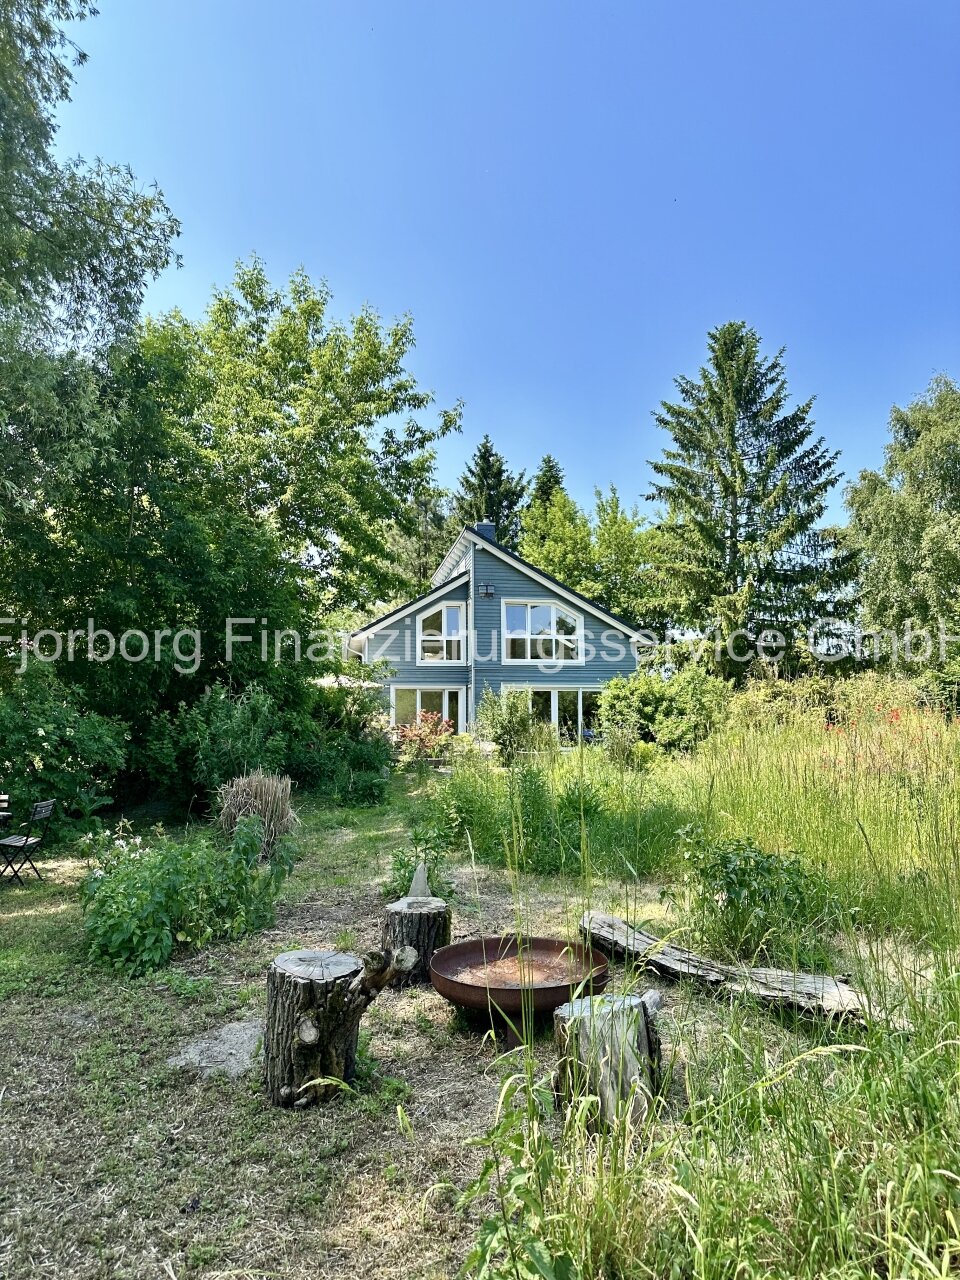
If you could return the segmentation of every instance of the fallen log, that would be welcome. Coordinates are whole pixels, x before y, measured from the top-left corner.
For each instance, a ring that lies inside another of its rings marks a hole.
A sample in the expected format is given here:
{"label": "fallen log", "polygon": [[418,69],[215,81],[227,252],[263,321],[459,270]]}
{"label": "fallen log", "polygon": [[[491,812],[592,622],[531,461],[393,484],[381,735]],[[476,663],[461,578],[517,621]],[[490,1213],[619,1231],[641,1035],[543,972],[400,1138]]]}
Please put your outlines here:
{"label": "fallen log", "polygon": [[790,1007],[802,1013],[864,1021],[868,1011],[866,997],[843,980],[825,975],[814,975],[783,970],[721,964],[707,959],[685,948],[675,946],[644,930],[633,928],[620,918],[597,912],[585,912],[579,930],[590,943],[609,954],[638,961],[659,975],[676,980],[686,978],[703,983],[716,991],[747,993],[765,1003]]}
{"label": "fallen log", "polygon": [[290,951],[277,956],[267,972],[267,1004],[264,1042],[266,1091],[274,1105],[302,1108],[326,1099],[354,1078],[360,1018],[379,991],[397,976],[410,970],[417,962],[417,953],[408,947],[397,952],[371,952],[362,960],[354,955],[332,951]]}
{"label": "fallen log", "polygon": [[661,1084],[661,1051],[653,1016],[660,1003],[659,992],[650,990],[641,996],[617,996],[601,995],[576,999],[559,1007],[554,1014],[555,1039],[559,1052],[556,1085],[558,1094],[570,1100],[587,1095],[597,1098],[597,1112],[593,1123],[609,1126],[626,1113],[634,1125],[642,1123]]}

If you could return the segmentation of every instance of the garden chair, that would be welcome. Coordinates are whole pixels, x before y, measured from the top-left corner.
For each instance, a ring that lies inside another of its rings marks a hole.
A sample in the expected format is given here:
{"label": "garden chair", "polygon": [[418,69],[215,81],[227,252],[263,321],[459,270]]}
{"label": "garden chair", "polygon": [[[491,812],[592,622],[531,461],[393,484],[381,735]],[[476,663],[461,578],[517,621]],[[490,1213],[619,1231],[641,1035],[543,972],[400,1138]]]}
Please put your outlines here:
{"label": "garden chair", "polygon": [[0,839],[0,852],[6,864],[0,868],[0,879],[9,871],[15,881],[22,886],[24,882],[19,872],[27,865],[41,881],[43,878],[32,861],[32,856],[42,844],[46,836],[55,805],[55,801],[46,801],[33,804],[28,819],[21,827],[22,833]]}

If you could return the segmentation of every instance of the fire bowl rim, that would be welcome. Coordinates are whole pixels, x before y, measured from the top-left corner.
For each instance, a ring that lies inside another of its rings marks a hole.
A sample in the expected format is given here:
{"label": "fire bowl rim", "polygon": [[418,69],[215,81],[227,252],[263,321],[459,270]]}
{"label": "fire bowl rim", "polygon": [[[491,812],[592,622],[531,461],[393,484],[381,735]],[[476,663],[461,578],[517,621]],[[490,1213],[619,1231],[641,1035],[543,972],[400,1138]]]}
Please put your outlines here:
{"label": "fire bowl rim", "polygon": [[[603,991],[609,979],[609,965],[606,957],[583,942],[572,942],[536,935],[501,934],[484,936],[455,942],[434,952],[429,967],[430,979],[435,990],[452,1004],[465,1009],[498,1012],[502,1014],[521,1014],[526,1007],[536,1013],[548,1013],[570,1000],[586,983],[586,993]],[[556,957],[571,951],[580,965],[580,976],[574,980],[521,987],[509,987],[463,982],[449,972],[451,960],[458,962],[457,973],[471,963],[484,963],[492,950],[497,960],[516,954],[519,943]]]}

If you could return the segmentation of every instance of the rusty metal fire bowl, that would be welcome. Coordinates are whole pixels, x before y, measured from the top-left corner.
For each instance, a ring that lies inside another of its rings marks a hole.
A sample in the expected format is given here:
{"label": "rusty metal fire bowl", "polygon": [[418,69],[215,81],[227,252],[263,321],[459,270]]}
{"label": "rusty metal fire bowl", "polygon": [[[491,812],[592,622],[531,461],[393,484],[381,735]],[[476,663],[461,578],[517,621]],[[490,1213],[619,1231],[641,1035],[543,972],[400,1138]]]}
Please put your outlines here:
{"label": "rusty metal fire bowl", "polygon": [[548,1013],[577,995],[602,990],[608,981],[608,963],[602,955],[579,943],[567,943],[557,939],[510,935],[466,940],[443,947],[434,953],[430,966],[431,981],[437,992],[454,1004],[466,1009],[495,1011],[505,1015],[521,1014],[525,1009],[537,1013]]}

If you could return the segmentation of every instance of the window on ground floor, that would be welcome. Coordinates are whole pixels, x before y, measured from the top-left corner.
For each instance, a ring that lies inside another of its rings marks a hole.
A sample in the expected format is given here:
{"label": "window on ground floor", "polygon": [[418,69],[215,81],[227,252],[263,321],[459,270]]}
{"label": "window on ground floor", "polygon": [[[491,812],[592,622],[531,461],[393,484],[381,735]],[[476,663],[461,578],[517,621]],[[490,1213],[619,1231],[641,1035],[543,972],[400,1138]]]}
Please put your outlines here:
{"label": "window on ground floor", "polygon": [[531,688],[529,692],[531,712],[536,720],[556,726],[562,742],[573,743],[582,737],[589,740],[597,731],[599,700],[599,690],[583,689]]}
{"label": "window on ground floor", "polygon": [[462,713],[464,704],[463,695],[464,691],[460,688],[433,688],[393,687],[391,700],[392,722],[394,726],[415,724],[419,714],[423,712],[435,713],[451,721],[456,732],[463,732]]}

